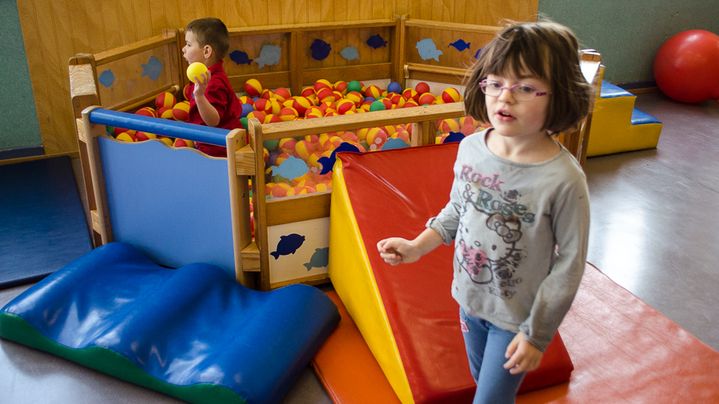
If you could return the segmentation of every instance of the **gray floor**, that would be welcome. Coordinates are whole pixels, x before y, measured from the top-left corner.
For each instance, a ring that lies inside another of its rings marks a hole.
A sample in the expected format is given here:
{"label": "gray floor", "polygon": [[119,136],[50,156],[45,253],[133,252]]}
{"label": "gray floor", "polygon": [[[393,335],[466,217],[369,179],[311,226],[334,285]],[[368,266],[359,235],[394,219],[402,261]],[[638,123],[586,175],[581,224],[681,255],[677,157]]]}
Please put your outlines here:
{"label": "gray floor", "polygon": [[[586,168],[592,200],[592,223],[589,260],[615,281],[679,324],[715,349],[719,349],[719,270],[715,264],[719,239],[719,216],[715,212],[719,206],[719,104],[713,102],[695,106],[674,103],[657,94],[639,96],[638,104],[641,109],[658,117],[665,125],[658,149],[588,159]],[[173,399],[86,369],[71,363],[0,339],[0,403],[173,403]],[[309,368],[286,399],[285,403],[327,403],[331,402]],[[4,304],[26,287],[0,291],[0,305]]]}

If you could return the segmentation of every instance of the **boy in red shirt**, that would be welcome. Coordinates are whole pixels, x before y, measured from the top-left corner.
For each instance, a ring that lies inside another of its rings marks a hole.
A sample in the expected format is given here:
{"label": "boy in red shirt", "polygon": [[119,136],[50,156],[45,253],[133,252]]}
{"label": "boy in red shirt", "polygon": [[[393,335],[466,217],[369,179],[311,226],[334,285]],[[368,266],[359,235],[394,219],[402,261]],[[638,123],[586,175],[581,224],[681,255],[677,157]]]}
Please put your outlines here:
{"label": "boy in red shirt", "polygon": [[[195,82],[190,84],[192,92],[188,122],[198,124],[228,129],[240,128],[241,105],[231,85],[223,67],[223,59],[229,48],[229,35],[225,24],[217,18],[203,18],[192,21],[187,25],[185,36],[186,43],[182,50],[184,57],[188,63],[200,62],[208,66],[208,71]],[[226,157],[226,148],[198,142],[196,148],[211,156]]]}

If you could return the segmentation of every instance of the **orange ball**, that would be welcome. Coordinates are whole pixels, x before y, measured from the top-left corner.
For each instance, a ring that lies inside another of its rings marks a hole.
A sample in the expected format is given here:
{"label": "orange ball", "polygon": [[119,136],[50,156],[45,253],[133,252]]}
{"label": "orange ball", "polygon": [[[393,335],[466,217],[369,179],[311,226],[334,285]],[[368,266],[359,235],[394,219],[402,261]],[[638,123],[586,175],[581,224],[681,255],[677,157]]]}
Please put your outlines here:
{"label": "orange ball", "polygon": [[132,135],[127,132],[122,132],[116,136],[116,140],[124,142],[133,142],[136,140],[135,139]]}
{"label": "orange ball", "polygon": [[194,147],[194,143],[192,141],[187,139],[175,138],[173,145],[175,147],[187,147],[192,148]]}
{"label": "orange ball", "polygon": [[355,103],[351,100],[344,98],[346,99],[342,99],[337,102],[336,107],[338,113],[343,114],[347,113],[348,111],[355,110]]}
{"label": "orange ball", "polygon": [[162,107],[164,108],[159,108],[157,111],[158,118],[167,119],[174,119],[173,112],[173,108],[169,107]]}
{"label": "orange ball", "polygon": [[299,115],[298,113],[294,108],[290,107],[282,107],[279,113],[279,118],[283,121],[289,121],[297,119]]}
{"label": "orange ball", "polygon": [[288,153],[294,153],[295,147],[297,142],[295,139],[291,138],[281,138],[278,144],[279,149],[283,152]]}
{"label": "orange ball", "polygon": [[288,88],[280,87],[281,88],[276,88],[273,93],[275,99],[276,98],[279,102],[283,102],[288,99],[291,98],[291,93],[289,89]]}
{"label": "orange ball", "polygon": [[420,82],[415,85],[415,90],[419,95],[426,93],[430,91],[430,86],[425,82]]}
{"label": "orange ball", "polygon": [[382,91],[375,85],[374,84],[367,86],[367,87],[364,92],[365,96],[374,98],[375,99],[379,99],[380,95],[381,97]]}
{"label": "orange ball", "polygon": [[333,86],[328,80],[324,79],[319,79],[314,83],[313,88],[318,94],[320,90],[326,88],[332,90]]}
{"label": "orange ball", "polygon": [[452,87],[447,87],[449,88],[444,89],[441,95],[441,99],[446,103],[458,102],[461,98],[459,92],[456,88]]}
{"label": "orange ball", "polygon": [[157,117],[157,115],[155,109],[151,107],[144,107],[139,109],[134,113],[136,114],[144,116],[153,117],[153,118]]}
{"label": "orange ball", "polygon": [[263,89],[261,83],[256,79],[248,79],[244,84],[244,89],[247,95],[251,97],[259,97],[262,93]]}
{"label": "orange ball", "polygon": [[294,101],[293,102],[292,107],[298,112],[299,116],[304,116],[307,109],[311,107],[313,105],[312,104],[308,98],[301,96],[297,96],[299,97],[293,97]]}
{"label": "orange ball", "polygon": [[155,101],[155,105],[157,109],[166,108],[171,108],[175,105],[176,101],[174,94],[166,91],[156,96]]}
{"label": "orange ball", "polygon": [[433,104],[435,100],[435,96],[429,92],[425,92],[420,95],[417,101],[419,105],[428,105]]}
{"label": "orange ball", "polygon": [[181,101],[174,105],[172,109],[172,114],[174,119],[180,121],[186,121],[189,119],[190,105],[189,101]]}

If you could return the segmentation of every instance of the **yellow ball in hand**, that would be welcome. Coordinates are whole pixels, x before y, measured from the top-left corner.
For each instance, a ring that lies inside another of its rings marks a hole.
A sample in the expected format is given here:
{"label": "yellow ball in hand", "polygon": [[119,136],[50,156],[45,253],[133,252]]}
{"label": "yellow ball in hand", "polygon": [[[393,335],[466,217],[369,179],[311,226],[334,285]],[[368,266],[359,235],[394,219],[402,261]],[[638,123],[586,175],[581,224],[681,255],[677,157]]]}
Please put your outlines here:
{"label": "yellow ball in hand", "polygon": [[200,80],[202,76],[206,73],[208,69],[203,63],[199,62],[194,62],[189,65],[186,72],[188,78],[191,82],[196,83]]}

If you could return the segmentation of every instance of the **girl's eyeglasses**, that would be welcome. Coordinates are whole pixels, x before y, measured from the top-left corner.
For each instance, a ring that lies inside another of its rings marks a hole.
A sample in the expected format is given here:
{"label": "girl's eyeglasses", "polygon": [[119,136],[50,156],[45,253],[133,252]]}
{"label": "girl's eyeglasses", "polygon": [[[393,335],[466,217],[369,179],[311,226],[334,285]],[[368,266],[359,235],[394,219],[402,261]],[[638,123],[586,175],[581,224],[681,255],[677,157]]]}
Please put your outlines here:
{"label": "girl's eyeglasses", "polygon": [[508,90],[517,101],[528,101],[536,97],[543,96],[550,94],[546,91],[539,91],[535,88],[527,84],[519,83],[509,86],[502,86],[502,83],[496,81],[484,79],[479,84],[482,92],[486,95],[493,97],[499,97],[503,90]]}

